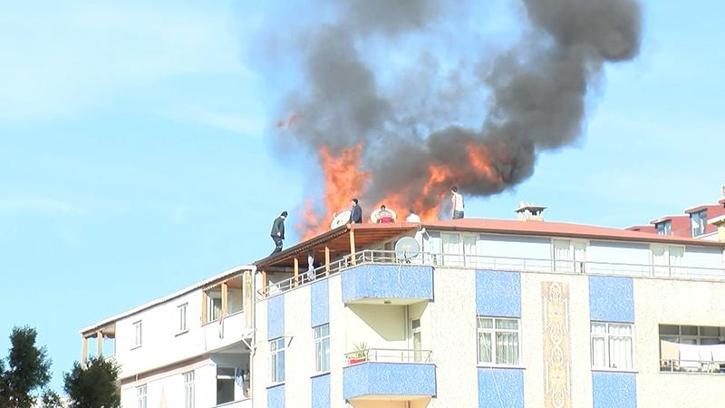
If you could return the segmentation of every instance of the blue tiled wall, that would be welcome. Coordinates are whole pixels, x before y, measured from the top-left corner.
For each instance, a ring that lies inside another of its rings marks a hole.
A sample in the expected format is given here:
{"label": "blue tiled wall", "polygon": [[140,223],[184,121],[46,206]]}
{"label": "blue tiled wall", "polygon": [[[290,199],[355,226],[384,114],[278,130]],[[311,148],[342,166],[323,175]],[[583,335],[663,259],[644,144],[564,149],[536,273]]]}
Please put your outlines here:
{"label": "blue tiled wall", "polygon": [[343,368],[343,393],[346,400],[359,396],[372,395],[403,395],[436,396],[436,379],[435,364],[413,364],[369,362]]}
{"label": "blue tiled wall", "polygon": [[479,408],[524,408],[524,387],[523,370],[517,369],[478,368],[478,394]]}
{"label": "blue tiled wall", "polygon": [[342,272],[342,296],[344,302],[363,299],[433,299],[433,268],[428,266],[404,264],[406,265],[361,265]]}
{"label": "blue tiled wall", "polygon": [[284,335],[284,295],[278,295],[267,300],[267,339],[272,339],[280,337]]}
{"label": "blue tiled wall", "polygon": [[311,286],[311,326],[313,327],[328,323],[329,323],[329,280],[327,279],[315,282]]}
{"label": "blue tiled wall", "polygon": [[330,387],[330,377],[329,373],[324,375],[318,376],[311,378],[312,388],[311,393],[312,397],[311,408],[330,408],[331,404]]}
{"label": "blue tiled wall", "polygon": [[590,319],[594,321],[619,322],[634,323],[634,316],[633,282],[631,278],[623,277],[589,276]]}
{"label": "blue tiled wall", "polygon": [[500,317],[520,317],[521,313],[521,300],[520,273],[482,270],[476,271],[476,307],[478,315]]}
{"label": "blue tiled wall", "polygon": [[285,388],[284,384],[267,388],[267,408],[285,408]]}
{"label": "blue tiled wall", "polygon": [[636,408],[636,378],[634,373],[624,373],[592,372],[593,408]]}

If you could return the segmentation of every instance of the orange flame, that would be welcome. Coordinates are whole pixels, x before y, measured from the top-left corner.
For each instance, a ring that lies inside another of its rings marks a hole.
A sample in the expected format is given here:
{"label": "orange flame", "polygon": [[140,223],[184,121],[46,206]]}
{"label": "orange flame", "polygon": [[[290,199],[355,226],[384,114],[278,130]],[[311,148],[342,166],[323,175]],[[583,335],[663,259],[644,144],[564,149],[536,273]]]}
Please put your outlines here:
{"label": "orange flame", "polygon": [[[497,169],[493,166],[489,149],[486,145],[471,143],[465,147],[469,164],[460,166],[440,163],[430,164],[426,175],[406,186],[401,186],[398,191],[390,193],[376,203],[374,209],[383,204],[397,213],[399,222],[404,221],[410,208],[416,211],[424,222],[435,221],[438,217],[441,203],[448,193],[451,185],[475,185],[475,183],[489,183],[495,186],[502,186],[504,181]],[[362,196],[365,192],[371,175],[362,170],[362,144],[342,150],[338,156],[334,156],[327,147],[320,148],[319,157],[324,177],[324,202],[316,206],[311,200],[305,203],[302,216],[303,220],[298,226],[303,234],[303,239],[308,239],[328,230],[330,221],[334,213],[349,208],[350,198]]]}
{"label": "orange flame", "polygon": [[335,213],[349,208],[351,199],[363,194],[370,175],[361,169],[362,144],[359,144],[350,148],[343,149],[338,156],[333,155],[326,146],[319,149],[319,158],[323,173],[324,181],[324,202],[316,209],[321,212],[315,212],[314,202],[307,201],[302,214],[303,221],[299,227],[303,232],[303,240],[313,237],[329,229],[329,224]]}

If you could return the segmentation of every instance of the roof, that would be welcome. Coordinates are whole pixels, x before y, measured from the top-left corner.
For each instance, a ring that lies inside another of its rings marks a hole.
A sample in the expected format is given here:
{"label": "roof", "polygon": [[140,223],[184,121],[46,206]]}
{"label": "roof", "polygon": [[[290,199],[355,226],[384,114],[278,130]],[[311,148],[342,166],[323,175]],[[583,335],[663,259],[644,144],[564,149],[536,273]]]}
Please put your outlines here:
{"label": "roof", "polygon": [[720,208],[720,205],[716,204],[703,204],[698,206],[687,209],[684,212],[688,214],[696,213],[697,212],[708,209],[715,208]]}
{"label": "roof", "polygon": [[329,249],[331,258],[335,259],[341,255],[350,253],[350,232],[354,234],[357,248],[363,248],[369,245],[386,241],[401,235],[418,229],[420,224],[414,223],[400,222],[402,223],[366,224],[348,224],[329,231],[295,245],[278,253],[259,260],[255,264],[259,270],[274,266],[291,266],[295,258],[303,265],[307,265],[307,251],[312,251],[315,259],[323,259],[325,246]]}
{"label": "roof", "polygon": [[202,281],[166,296],[153,300],[147,303],[122,313],[113,316],[103,320],[91,326],[84,328],[79,332],[82,334],[91,333],[108,325],[122,319],[141,312],[155,306],[169,301],[201,288],[202,288],[246,270],[255,270],[254,265],[241,265],[227,270],[217,275]]}
{"label": "roof", "polygon": [[689,220],[689,216],[687,215],[670,215],[666,216],[663,216],[658,218],[651,221],[650,220],[650,224],[657,224],[662,222],[681,219],[690,221]]}
{"label": "roof", "polygon": [[643,242],[659,242],[703,246],[715,246],[725,248],[725,243],[707,242],[691,238],[659,235],[647,232],[634,231],[615,228],[557,222],[549,222],[506,220],[472,219],[463,219],[459,220],[441,221],[423,224],[425,227],[433,229],[471,231],[502,234],[523,235],[556,236],[577,238]]}

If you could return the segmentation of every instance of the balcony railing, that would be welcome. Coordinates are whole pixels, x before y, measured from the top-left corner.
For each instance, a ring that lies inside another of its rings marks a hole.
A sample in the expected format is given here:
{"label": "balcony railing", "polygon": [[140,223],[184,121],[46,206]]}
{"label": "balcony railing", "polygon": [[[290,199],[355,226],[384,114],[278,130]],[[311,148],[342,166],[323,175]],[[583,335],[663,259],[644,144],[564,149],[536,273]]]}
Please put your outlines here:
{"label": "balcony railing", "polygon": [[725,361],[701,360],[690,360],[668,359],[660,360],[660,371],[665,372],[705,373],[725,374]]}
{"label": "balcony railing", "polygon": [[432,363],[432,350],[396,349],[373,348],[350,352],[345,354],[345,361],[350,365],[368,362],[403,363],[413,363],[428,364]]}
{"label": "balcony railing", "polygon": [[725,280],[725,269],[691,266],[579,261],[552,259],[451,254],[423,252],[414,257],[408,257],[392,251],[378,250],[364,250],[345,256],[338,260],[310,271],[300,271],[298,276],[270,284],[257,292],[263,298],[285,292],[291,289],[363,264],[390,264],[405,265],[409,264],[468,269],[487,269],[505,271],[544,273],[559,273],[601,275],[611,275],[699,280]]}

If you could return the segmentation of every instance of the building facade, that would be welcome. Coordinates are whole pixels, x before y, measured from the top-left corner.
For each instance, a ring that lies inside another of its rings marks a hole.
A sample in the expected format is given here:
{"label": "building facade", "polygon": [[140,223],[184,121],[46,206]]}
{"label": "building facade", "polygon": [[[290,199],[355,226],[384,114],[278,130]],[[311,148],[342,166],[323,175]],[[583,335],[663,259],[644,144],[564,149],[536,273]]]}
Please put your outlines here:
{"label": "building facade", "polygon": [[[277,408],[366,407],[414,408],[431,407],[684,407],[719,406],[725,397],[725,243],[564,223],[467,219],[423,224],[364,224],[343,226],[243,268],[239,268],[173,296],[84,329],[85,357],[93,348],[94,332],[114,333],[117,339],[115,357],[122,367],[123,407],[211,407],[223,405]],[[168,324],[153,323],[170,319],[184,302],[190,304],[189,316],[198,316],[198,327],[189,327],[189,343],[179,343]],[[157,331],[143,333],[149,355],[135,348],[138,320]],[[226,377],[233,378],[234,400],[218,399]],[[188,405],[189,373],[193,373],[195,399]],[[241,298],[242,310],[230,314],[235,296]],[[241,292],[232,296],[229,291],[238,276]]]}

